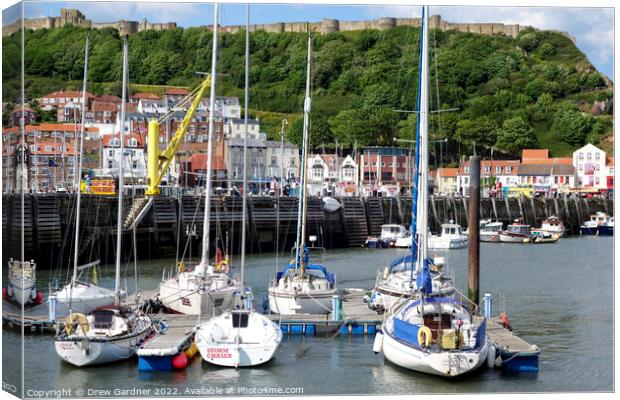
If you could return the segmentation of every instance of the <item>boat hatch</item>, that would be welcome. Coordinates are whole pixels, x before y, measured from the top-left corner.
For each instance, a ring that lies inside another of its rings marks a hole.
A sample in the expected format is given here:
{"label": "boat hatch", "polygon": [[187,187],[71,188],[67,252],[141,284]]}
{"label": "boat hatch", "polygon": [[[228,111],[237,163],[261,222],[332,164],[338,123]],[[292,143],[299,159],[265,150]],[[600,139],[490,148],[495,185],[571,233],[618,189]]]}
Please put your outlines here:
{"label": "boat hatch", "polygon": [[110,310],[99,310],[93,312],[93,325],[95,329],[111,329],[113,322],[114,311]]}
{"label": "boat hatch", "polygon": [[249,314],[247,313],[232,313],[232,320],[233,328],[246,328],[248,327],[249,319]]}

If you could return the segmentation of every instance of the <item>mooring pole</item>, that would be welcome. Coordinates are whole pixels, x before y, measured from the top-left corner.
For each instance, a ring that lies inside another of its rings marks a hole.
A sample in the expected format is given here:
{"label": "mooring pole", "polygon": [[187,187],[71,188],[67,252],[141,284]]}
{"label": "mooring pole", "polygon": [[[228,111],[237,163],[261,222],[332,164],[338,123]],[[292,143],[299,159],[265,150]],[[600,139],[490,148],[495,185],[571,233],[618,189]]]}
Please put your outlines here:
{"label": "mooring pole", "polygon": [[469,234],[469,254],[468,277],[468,298],[477,305],[479,304],[479,278],[480,274],[479,261],[480,246],[479,241],[479,221],[480,215],[479,211],[480,197],[480,157],[475,155],[470,157],[469,168],[470,174],[469,197],[468,222]]}

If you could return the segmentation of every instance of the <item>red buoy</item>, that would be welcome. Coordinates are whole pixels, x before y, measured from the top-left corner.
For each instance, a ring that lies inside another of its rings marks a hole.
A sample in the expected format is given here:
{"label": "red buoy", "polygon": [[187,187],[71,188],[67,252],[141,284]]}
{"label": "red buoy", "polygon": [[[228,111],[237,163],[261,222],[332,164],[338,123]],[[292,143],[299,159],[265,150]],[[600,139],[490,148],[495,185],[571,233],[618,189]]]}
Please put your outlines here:
{"label": "red buoy", "polygon": [[43,299],[43,295],[41,291],[37,291],[37,295],[36,298],[34,302],[35,304],[39,304],[41,303]]}
{"label": "red buoy", "polygon": [[175,370],[181,370],[185,368],[188,364],[188,359],[185,353],[184,352],[180,352],[180,353],[174,356],[172,360],[172,365]]}
{"label": "red buoy", "polygon": [[7,290],[7,288],[3,287],[2,290],[2,298],[5,299],[8,297]]}

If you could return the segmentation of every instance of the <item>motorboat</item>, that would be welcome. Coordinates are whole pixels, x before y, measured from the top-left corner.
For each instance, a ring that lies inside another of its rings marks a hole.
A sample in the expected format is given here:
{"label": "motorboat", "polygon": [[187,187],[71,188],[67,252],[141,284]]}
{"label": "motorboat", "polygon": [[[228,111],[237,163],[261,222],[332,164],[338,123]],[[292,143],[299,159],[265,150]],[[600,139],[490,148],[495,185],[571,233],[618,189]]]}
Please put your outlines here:
{"label": "motorboat", "polygon": [[614,217],[610,217],[607,222],[602,224],[598,226],[598,235],[601,236],[613,236],[614,232]]}
{"label": "motorboat", "polygon": [[42,299],[42,293],[36,289],[36,262],[33,260],[22,262],[11,258],[8,263],[8,285],[3,291],[3,297],[15,302],[20,305],[32,305],[41,303]]}
{"label": "motorboat", "polygon": [[379,238],[369,237],[366,242],[366,246],[370,248],[381,248],[394,247],[396,240],[407,237],[408,233],[406,229],[402,225],[396,224],[385,224],[381,226],[381,234]]}
{"label": "motorboat", "polygon": [[514,243],[526,243],[530,241],[532,237],[531,230],[531,225],[523,224],[520,219],[515,219],[514,223],[509,225],[506,230],[502,230],[499,232],[500,240],[501,242]]}
{"label": "motorboat", "polygon": [[493,222],[492,220],[489,219],[485,220],[480,220],[480,229],[479,236],[481,242],[500,242],[499,232],[504,228],[502,222],[497,221]]}
{"label": "motorboat", "polygon": [[543,221],[539,230],[551,233],[557,233],[561,236],[564,236],[566,232],[566,229],[561,219],[555,216],[551,216]]}
{"label": "motorboat", "polygon": [[[599,227],[608,224],[609,220],[609,216],[603,212],[598,212],[590,216],[590,220],[585,222],[580,228],[580,233],[583,235],[595,235],[599,234]],[[612,222],[611,230],[613,233],[613,220]],[[609,229],[605,229],[606,233],[610,230]]]}
{"label": "motorboat", "polygon": [[428,240],[428,249],[455,249],[467,247],[468,243],[468,236],[464,234],[460,225],[456,224],[451,220],[449,223],[441,225],[441,231],[440,235],[431,235]]}

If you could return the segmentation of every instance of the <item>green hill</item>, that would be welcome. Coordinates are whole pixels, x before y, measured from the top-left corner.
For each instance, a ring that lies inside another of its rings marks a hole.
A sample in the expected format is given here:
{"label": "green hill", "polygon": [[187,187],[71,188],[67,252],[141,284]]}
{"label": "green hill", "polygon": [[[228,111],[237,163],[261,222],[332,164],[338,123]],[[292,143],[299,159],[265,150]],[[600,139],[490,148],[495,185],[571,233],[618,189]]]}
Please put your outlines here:
{"label": "green hill", "polygon": [[[431,110],[457,108],[457,112],[434,114],[431,119],[432,138],[449,138],[443,154],[453,161],[461,154],[470,153],[473,141],[479,151],[492,148],[508,155],[517,155],[523,147],[548,147],[554,156],[565,156],[588,141],[609,149],[613,118],[608,114],[593,115],[590,111],[594,102],[612,98],[612,89],[570,40],[559,33],[529,29],[521,32],[517,38],[435,30],[430,31]],[[336,141],[349,147],[367,145],[393,145],[393,137],[410,138],[414,136],[415,114],[397,113],[394,109],[411,110],[416,109],[418,69],[419,29],[407,27],[399,27],[384,31],[367,30],[314,36],[312,145],[331,147]],[[91,30],[67,26],[59,29],[27,31],[25,37],[26,98],[33,99],[52,90],[81,87],[85,36],[91,40],[89,87],[95,93],[120,93],[121,39],[114,29]],[[299,143],[306,68],[306,35],[302,33],[269,33],[258,31],[251,34],[250,100],[252,109],[271,138],[278,138],[281,116],[289,117],[289,139]],[[208,29],[200,27],[165,31],[146,31],[129,36],[129,76],[135,91],[147,90],[153,85],[194,86],[201,78],[194,72],[210,70],[212,35]],[[221,34],[217,94],[243,97],[245,32]],[[18,94],[20,61],[19,46],[20,34],[3,38],[3,101],[16,101]]]}

